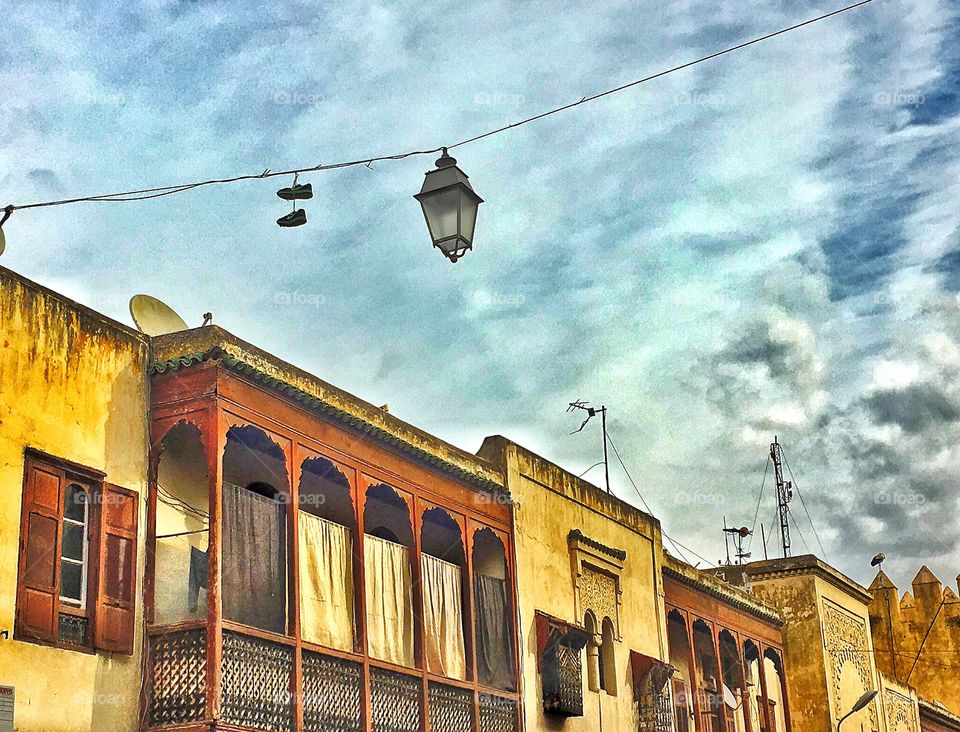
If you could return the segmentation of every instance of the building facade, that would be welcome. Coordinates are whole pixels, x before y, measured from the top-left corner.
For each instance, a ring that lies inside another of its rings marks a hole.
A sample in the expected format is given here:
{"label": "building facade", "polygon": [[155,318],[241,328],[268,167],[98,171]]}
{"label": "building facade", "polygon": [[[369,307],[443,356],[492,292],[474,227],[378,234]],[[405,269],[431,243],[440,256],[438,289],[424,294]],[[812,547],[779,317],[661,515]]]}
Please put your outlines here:
{"label": "building facade", "polygon": [[143,629],[142,577],[148,454],[146,425],[148,345],[146,337],[0,267],[0,483],[5,504],[0,517],[0,682],[13,704],[16,729],[55,732],[137,728],[139,724]]}
{"label": "building facade", "polygon": [[869,589],[872,597],[869,607],[877,665],[884,674],[900,682],[911,686],[936,709],[943,709],[955,715],[960,714],[960,677],[956,673],[960,656],[960,599],[951,587],[944,587],[928,568],[924,565],[913,580],[911,590],[900,596],[897,588],[882,570],[878,572]]}

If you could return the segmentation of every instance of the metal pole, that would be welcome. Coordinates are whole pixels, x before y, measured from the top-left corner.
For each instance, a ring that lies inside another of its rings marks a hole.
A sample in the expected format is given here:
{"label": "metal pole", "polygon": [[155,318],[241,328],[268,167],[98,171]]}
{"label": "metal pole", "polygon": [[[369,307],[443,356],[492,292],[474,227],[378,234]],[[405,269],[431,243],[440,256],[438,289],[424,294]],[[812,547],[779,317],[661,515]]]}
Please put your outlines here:
{"label": "metal pole", "polygon": [[609,474],[608,452],[607,441],[606,418],[606,412],[607,410],[605,406],[601,406],[600,410],[602,418],[603,448],[604,461],[605,471],[606,489],[609,495],[611,492]]}

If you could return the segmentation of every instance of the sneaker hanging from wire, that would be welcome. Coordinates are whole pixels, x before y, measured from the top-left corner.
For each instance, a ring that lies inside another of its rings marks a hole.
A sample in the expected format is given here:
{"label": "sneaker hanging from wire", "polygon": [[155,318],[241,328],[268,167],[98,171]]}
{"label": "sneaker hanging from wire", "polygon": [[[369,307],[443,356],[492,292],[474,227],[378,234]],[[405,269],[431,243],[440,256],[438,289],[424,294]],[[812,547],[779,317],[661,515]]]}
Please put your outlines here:
{"label": "sneaker hanging from wire", "polygon": [[277,191],[277,195],[282,199],[287,201],[308,200],[313,198],[312,183],[300,184],[297,183],[298,174],[295,174],[293,185],[289,187],[283,188]]}
{"label": "sneaker hanging from wire", "polygon": [[295,209],[294,211],[277,219],[277,224],[281,227],[295,227],[303,225],[308,221],[304,209]]}

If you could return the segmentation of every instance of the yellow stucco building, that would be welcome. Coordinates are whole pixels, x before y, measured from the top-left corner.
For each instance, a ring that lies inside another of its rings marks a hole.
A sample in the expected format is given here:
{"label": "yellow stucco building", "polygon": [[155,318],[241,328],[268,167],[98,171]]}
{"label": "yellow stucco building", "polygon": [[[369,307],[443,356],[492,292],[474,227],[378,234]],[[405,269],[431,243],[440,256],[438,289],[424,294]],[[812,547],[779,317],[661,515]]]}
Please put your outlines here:
{"label": "yellow stucco building", "polygon": [[[139,596],[136,567],[143,567],[143,537],[114,533],[121,510],[127,525],[141,515],[147,473],[146,390],[147,341],[142,335],[0,267],[0,486],[4,499],[0,529],[0,686],[15,687],[15,729],[72,732],[137,729],[140,702],[142,603],[137,604],[132,618],[123,606],[129,597]],[[86,529],[94,540],[89,546],[68,546],[73,531],[82,536]],[[27,570],[26,584],[18,581],[26,552],[36,559]],[[25,496],[36,510],[23,511]],[[18,604],[26,610],[18,627]],[[127,490],[111,493],[109,483]],[[65,507],[68,496],[81,498]],[[108,593],[122,596],[116,603]]]}
{"label": "yellow stucco building", "polygon": [[871,625],[877,665],[885,675],[914,687],[923,698],[939,704],[954,716],[960,714],[960,677],[956,672],[960,664],[960,599],[951,587],[944,587],[939,579],[924,565],[912,581],[911,590],[900,596],[897,588],[883,571],[879,571],[869,589],[872,596],[870,604]]}

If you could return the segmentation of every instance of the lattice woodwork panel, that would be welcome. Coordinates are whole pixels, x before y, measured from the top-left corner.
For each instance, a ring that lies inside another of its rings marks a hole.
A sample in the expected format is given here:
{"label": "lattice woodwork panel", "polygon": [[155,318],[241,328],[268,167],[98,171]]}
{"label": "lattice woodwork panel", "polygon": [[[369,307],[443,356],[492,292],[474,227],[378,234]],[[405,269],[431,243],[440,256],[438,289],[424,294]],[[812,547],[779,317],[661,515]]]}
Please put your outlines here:
{"label": "lattice woodwork panel", "polygon": [[206,633],[204,628],[173,632],[153,637],[150,641],[149,654],[149,697],[148,717],[150,726],[155,726],[184,723],[203,719],[206,709],[205,689],[206,673]]}
{"label": "lattice woodwork panel", "polygon": [[472,729],[473,710],[473,693],[467,690],[436,683],[430,683],[428,691],[428,703],[430,726],[430,732],[467,732]]}
{"label": "lattice woodwork panel", "polygon": [[302,670],[304,721],[304,732],[362,732],[361,710],[362,668],[357,664],[304,650],[302,657]]}
{"label": "lattice woodwork panel", "polygon": [[291,649],[282,645],[225,631],[223,635],[221,668],[222,684],[221,722],[272,732],[286,732],[293,729],[291,689],[291,678],[293,667],[293,653]]}
{"label": "lattice woodwork panel", "polygon": [[373,732],[420,732],[420,701],[421,689],[419,680],[398,673],[372,668],[370,672],[370,703]]}
{"label": "lattice woodwork panel", "polygon": [[512,700],[488,694],[480,694],[479,699],[479,732],[516,732],[519,728],[517,703]]}
{"label": "lattice woodwork panel", "polygon": [[670,696],[670,684],[666,685],[658,692],[648,680],[643,687],[643,691],[637,697],[638,719],[638,732],[670,732],[673,728],[673,706]]}
{"label": "lattice woodwork panel", "polygon": [[583,716],[582,663],[580,650],[558,643],[544,660],[543,677],[543,703],[545,712],[565,716]]}

